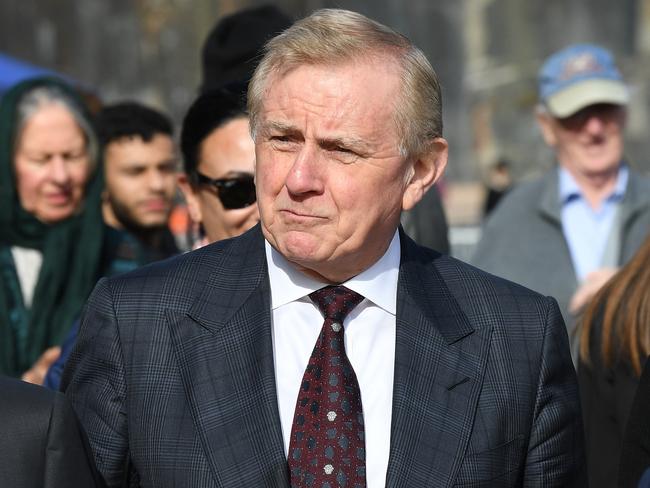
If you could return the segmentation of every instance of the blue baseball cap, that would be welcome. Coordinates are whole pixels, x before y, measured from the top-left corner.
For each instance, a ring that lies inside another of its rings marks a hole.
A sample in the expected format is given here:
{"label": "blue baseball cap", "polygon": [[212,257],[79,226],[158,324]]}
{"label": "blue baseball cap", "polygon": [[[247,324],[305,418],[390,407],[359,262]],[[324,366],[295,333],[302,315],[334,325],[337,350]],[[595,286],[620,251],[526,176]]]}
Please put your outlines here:
{"label": "blue baseball cap", "polygon": [[619,105],[626,105],[629,101],[629,92],[610,52],[596,45],[584,44],[570,46],[550,56],[541,68],[538,79],[539,85],[540,99],[552,116],[559,118],[565,118],[590,105],[604,103]]}

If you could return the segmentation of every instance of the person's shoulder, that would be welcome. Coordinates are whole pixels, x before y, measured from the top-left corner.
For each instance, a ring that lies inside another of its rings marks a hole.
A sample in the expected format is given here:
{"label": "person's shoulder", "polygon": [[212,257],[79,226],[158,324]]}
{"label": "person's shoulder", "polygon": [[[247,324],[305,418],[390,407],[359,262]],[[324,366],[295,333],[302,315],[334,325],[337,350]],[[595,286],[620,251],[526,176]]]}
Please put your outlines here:
{"label": "person's shoulder", "polygon": [[541,206],[555,190],[555,172],[549,171],[543,175],[527,181],[520,183],[505,195],[486,219],[481,228],[481,236],[471,261],[478,266],[492,270],[501,269],[508,266],[507,256],[514,252],[515,255],[521,255],[520,250],[526,252],[534,244],[540,231],[540,226],[545,228],[546,222],[542,216]]}
{"label": "person's shoulder", "polygon": [[644,185],[650,185],[650,174],[645,173],[634,167],[628,166],[630,181],[634,181]]}
{"label": "person's shoulder", "polygon": [[533,300],[540,301],[546,301],[547,297],[520,284],[490,273],[473,265],[449,256],[442,256],[436,262],[436,268],[448,284],[457,285],[462,289],[474,294],[478,294],[483,296],[487,293],[493,296],[510,296],[515,295],[519,297],[526,297]]}
{"label": "person's shoulder", "polygon": [[0,381],[0,414],[3,418],[7,419],[6,415],[28,415],[33,416],[41,414],[44,415],[49,415],[53,405],[58,396],[64,397],[61,393],[53,391],[43,387],[35,385],[17,379],[1,376]]}
{"label": "person's shoulder", "polygon": [[160,283],[165,283],[167,287],[192,287],[206,282],[215,273],[223,273],[241,268],[246,260],[257,254],[263,253],[263,239],[259,230],[251,230],[240,236],[219,241],[194,250],[143,266],[130,272],[108,278],[104,280],[107,285],[113,288],[151,286]]}
{"label": "person's shoulder", "polygon": [[553,173],[549,171],[543,175],[523,181],[514,186],[508,193],[504,195],[489,216],[487,222],[509,221],[514,215],[528,214],[532,213],[539,205],[543,194],[547,191],[552,183]]}
{"label": "person's shoulder", "polygon": [[645,174],[638,171],[634,169],[630,169],[629,172],[628,187],[633,188],[638,196],[643,199],[650,201],[650,175]]}
{"label": "person's shoulder", "polygon": [[419,257],[419,265],[425,269],[431,265],[431,272],[437,273],[454,295],[476,296],[480,299],[484,297],[515,296],[541,302],[548,301],[547,297],[524,286],[501,277],[497,276],[475,266],[448,255],[437,253],[439,252],[412,243],[416,247],[411,249],[410,253]]}
{"label": "person's shoulder", "polygon": [[441,276],[450,294],[455,300],[470,323],[477,329],[489,328],[500,331],[507,338],[506,342],[523,340],[528,342],[532,350],[534,344],[540,349],[544,336],[551,331],[565,331],[565,326],[556,300],[517,283],[490,273],[449,256],[442,256],[435,261],[436,270]]}

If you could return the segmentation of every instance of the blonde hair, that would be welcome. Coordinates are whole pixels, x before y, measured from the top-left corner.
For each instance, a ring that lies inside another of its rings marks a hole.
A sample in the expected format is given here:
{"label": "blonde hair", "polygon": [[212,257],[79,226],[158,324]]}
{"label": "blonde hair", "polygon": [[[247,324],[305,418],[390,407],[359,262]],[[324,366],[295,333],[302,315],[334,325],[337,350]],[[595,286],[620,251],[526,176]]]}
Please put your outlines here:
{"label": "blonde hair", "polygon": [[440,87],[437,75],[421,50],[412,44],[409,39],[387,27],[358,13],[337,9],[322,9],[301,20],[267,43],[264,55],[253,76],[248,89],[248,102],[253,139],[255,136],[264,95],[273,80],[302,65],[331,65],[370,59],[393,59],[400,70],[401,92],[395,101],[394,120],[400,141],[400,151],[405,157],[418,155],[426,151],[431,140],[442,135],[442,109]]}

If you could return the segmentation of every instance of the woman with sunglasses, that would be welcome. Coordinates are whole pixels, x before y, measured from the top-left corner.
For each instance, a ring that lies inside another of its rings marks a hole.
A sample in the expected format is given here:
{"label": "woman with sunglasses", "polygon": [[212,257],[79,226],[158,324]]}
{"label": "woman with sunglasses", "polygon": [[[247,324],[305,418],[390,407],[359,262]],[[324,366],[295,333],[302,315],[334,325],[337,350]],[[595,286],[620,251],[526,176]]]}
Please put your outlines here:
{"label": "woman with sunglasses", "polygon": [[192,104],[183,122],[181,137],[181,149],[183,156],[185,174],[179,178],[179,185],[185,196],[190,217],[197,226],[199,235],[196,241],[197,246],[239,235],[255,225],[259,220],[253,176],[255,155],[254,144],[251,138],[245,104],[245,84],[235,83],[203,94]]}

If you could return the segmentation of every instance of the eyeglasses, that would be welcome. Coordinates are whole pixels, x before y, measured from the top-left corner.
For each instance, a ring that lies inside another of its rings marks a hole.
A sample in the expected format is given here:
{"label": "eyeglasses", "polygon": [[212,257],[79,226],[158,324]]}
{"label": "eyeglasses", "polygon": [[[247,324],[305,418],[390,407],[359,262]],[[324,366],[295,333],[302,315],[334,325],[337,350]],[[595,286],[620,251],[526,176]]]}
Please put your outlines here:
{"label": "eyeglasses", "polygon": [[202,185],[208,185],[214,188],[217,196],[225,209],[240,209],[250,206],[256,202],[256,197],[254,179],[252,175],[244,175],[232,178],[212,179],[200,173],[196,172],[196,183]]}

